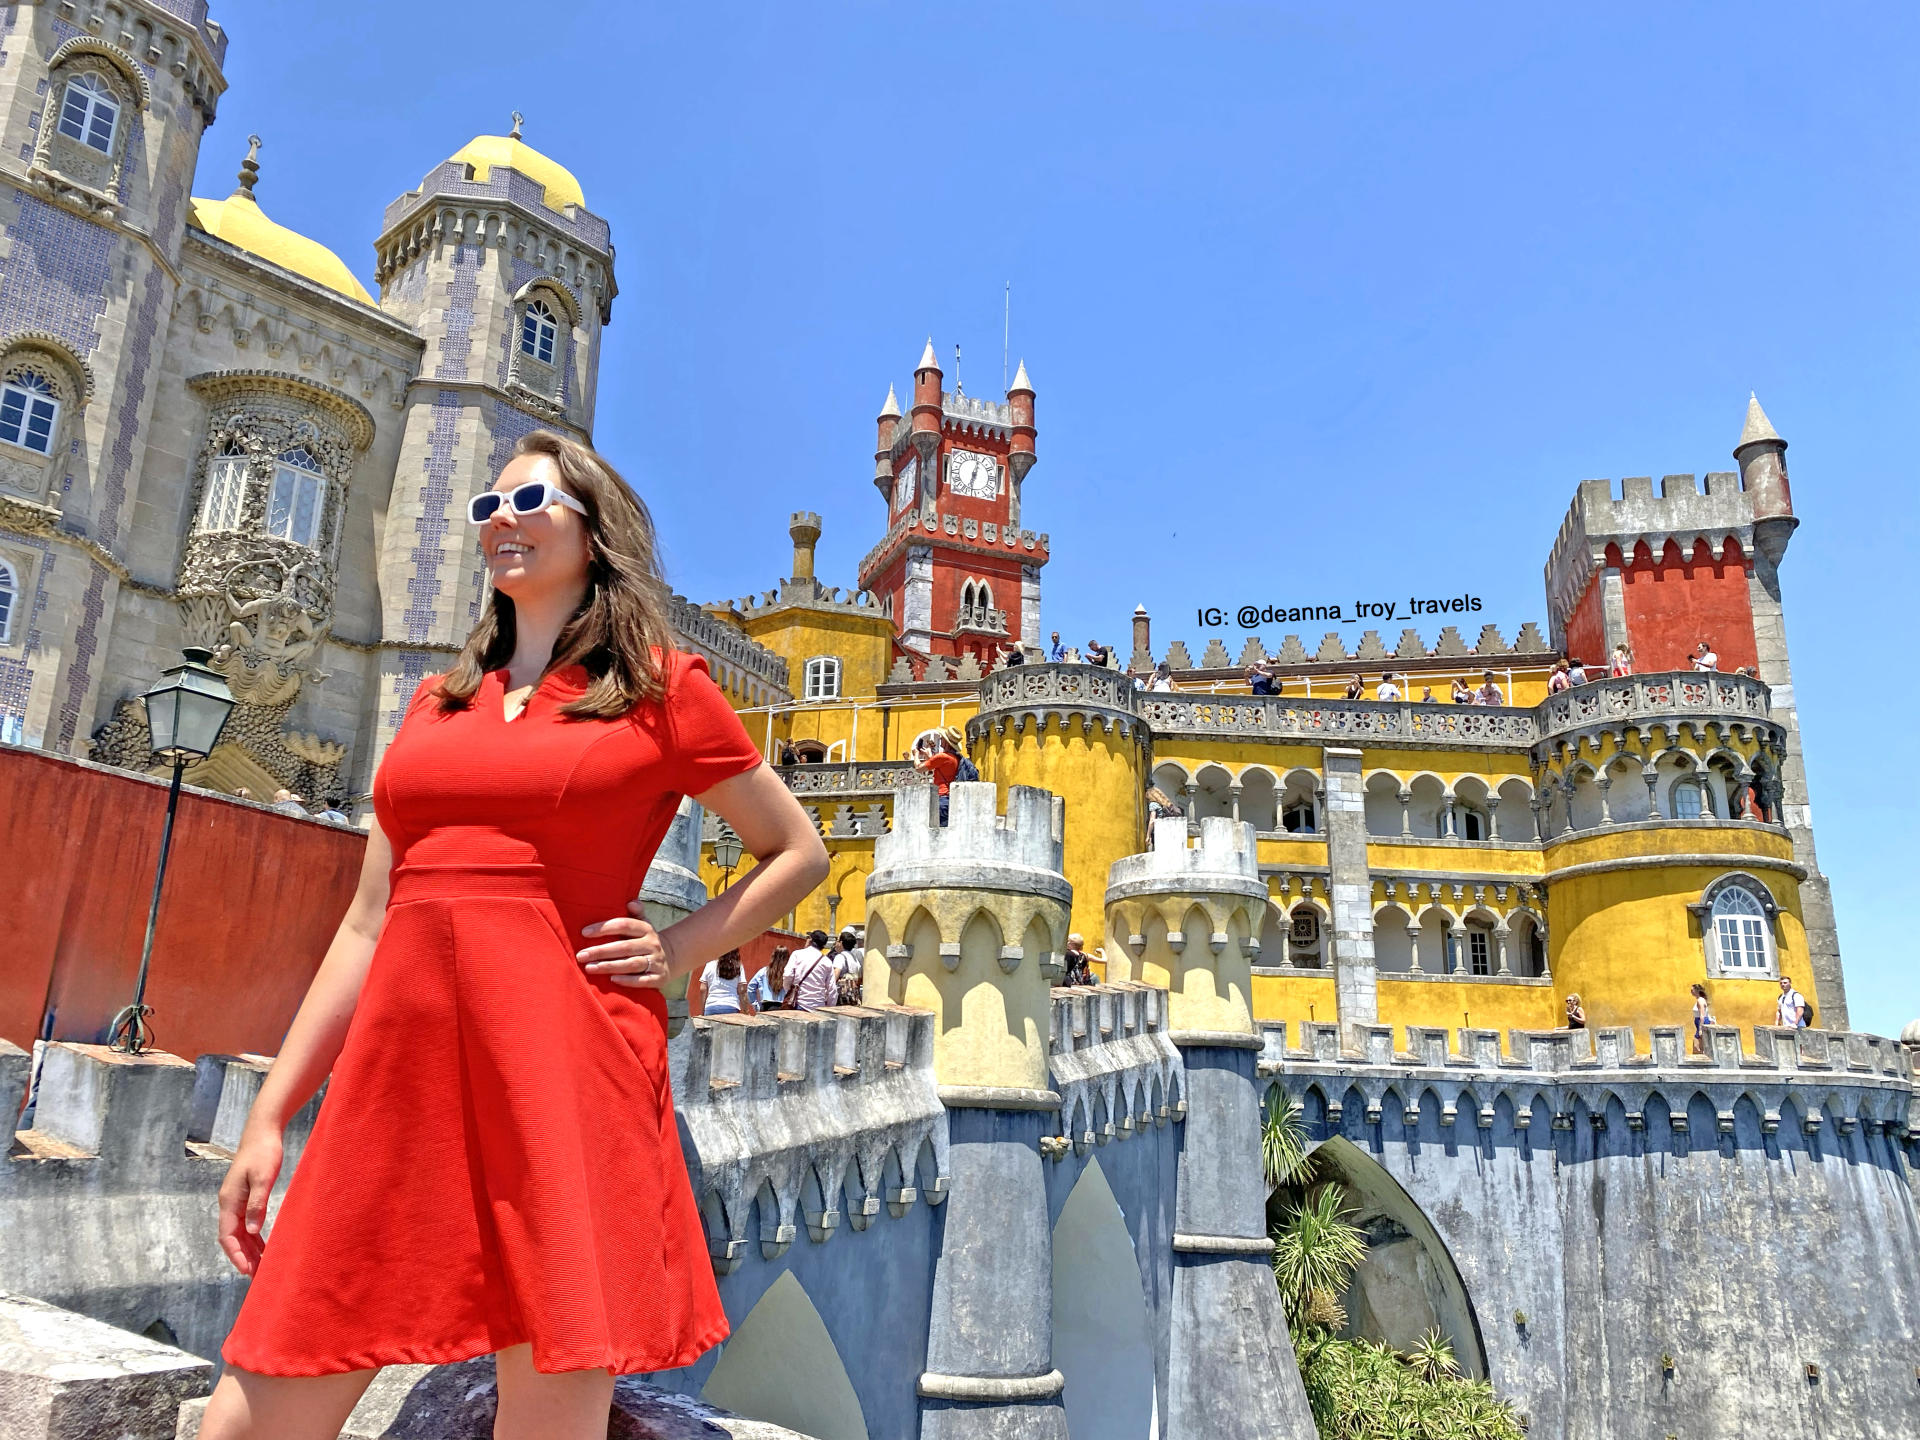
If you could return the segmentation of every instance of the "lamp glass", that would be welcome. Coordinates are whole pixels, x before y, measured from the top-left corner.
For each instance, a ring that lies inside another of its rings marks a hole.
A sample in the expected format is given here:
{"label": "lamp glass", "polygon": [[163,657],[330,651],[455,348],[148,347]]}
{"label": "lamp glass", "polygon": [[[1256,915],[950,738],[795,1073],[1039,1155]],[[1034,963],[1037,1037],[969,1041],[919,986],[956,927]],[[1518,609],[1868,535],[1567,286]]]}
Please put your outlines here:
{"label": "lamp glass", "polygon": [[223,677],[200,662],[205,651],[188,651],[187,662],[164,673],[162,683],[145,693],[151,745],[154,753],[174,757],[210,755],[235,704]]}
{"label": "lamp glass", "polygon": [[722,869],[730,870],[736,867],[739,862],[743,848],[738,836],[729,829],[724,829],[716,839],[714,847],[714,856],[716,864]]}

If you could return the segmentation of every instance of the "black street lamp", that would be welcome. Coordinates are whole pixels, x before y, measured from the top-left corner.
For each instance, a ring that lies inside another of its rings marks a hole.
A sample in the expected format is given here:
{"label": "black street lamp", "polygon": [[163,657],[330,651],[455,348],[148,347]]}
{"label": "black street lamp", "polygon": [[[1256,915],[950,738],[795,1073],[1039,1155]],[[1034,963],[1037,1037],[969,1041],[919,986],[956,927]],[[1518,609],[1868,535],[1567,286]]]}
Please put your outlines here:
{"label": "black street lamp", "polygon": [[192,760],[202,759],[211,753],[235,703],[225,680],[207,665],[213,654],[204,648],[191,647],[184,650],[185,663],[163,672],[162,682],[143,695],[153,753],[172,762],[172,774],[156,872],[133,1002],[115,1015],[108,1046],[131,1055],[141,1053],[153,1043],[147,1019],[153,1011],[143,1001],[184,767]]}
{"label": "black street lamp", "polygon": [[743,848],[740,836],[722,819],[718,824],[714,847],[714,862],[724,871],[721,889],[723,893],[730,883],[731,876],[741,859]]}

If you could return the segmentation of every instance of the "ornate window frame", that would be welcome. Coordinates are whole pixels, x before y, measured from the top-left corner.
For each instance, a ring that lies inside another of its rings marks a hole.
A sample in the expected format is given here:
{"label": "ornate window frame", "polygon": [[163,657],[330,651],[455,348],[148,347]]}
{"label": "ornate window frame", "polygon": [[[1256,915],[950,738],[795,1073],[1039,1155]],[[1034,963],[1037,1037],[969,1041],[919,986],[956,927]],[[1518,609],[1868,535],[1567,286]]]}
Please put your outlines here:
{"label": "ornate window frame", "polygon": [[0,658],[21,659],[25,657],[34,601],[37,591],[42,553],[33,547],[22,544],[10,544],[0,538],[0,563],[12,577],[12,599],[4,626],[0,626]]}
{"label": "ornate window frame", "polygon": [[809,658],[804,662],[802,672],[803,684],[801,697],[804,701],[835,700],[843,697],[843,663],[840,656],[818,655]]}
{"label": "ornate window frame", "polygon": [[[1778,920],[1779,904],[1765,883],[1747,871],[1732,871],[1717,877],[1704,888],[1699,899],[1686,907],[1700,925],[1706,973],[1713,978],[1746,979],[1777,979],[1780,971]],[[1761,913],[1760,936],[1765,962],[1759,967],[1743,964],[1727,964],[1723,958],[1720,933],[1721,903],[1730,891],[1736,891],[1758,905]]]}
{"label": "ornate window frame", "polygon": [[[564,378],[573,358],[573,349],[583,315],[577,297],[561,279],[541,274],[523,285],[513,296],[507,387],[517,398],[530,402],[530,407],[553,418],[565,417]],[[525,348],[526,329],[534,305],[544,306],[554,328],[552,360],[545,361]]]}
{"label": "ornate window frame", "polygon": [[52,504],[53,478],[69,452],[80,412],[92,397],[93,381],[90,368],[58,338],[39,332],[24,332],[0,342],[0,385],[30,372],[46,380],[57,408],[47,450],[43,451],[0,439],[0,494],[15,494],[42,504]]}
{"label": "ornate window frame", "polygon": [[[48,84],[30,170],[82,191],[103,209],[117,210],[133,117],[151,108],[152,90],[140,65],[126,51],[93,36],[77,36],[62,43],[48,59]],[[59,129],[69,85],[82,76],[91,76],[118,106],[113,135],[105,154],[83,140],[76,140]]]}

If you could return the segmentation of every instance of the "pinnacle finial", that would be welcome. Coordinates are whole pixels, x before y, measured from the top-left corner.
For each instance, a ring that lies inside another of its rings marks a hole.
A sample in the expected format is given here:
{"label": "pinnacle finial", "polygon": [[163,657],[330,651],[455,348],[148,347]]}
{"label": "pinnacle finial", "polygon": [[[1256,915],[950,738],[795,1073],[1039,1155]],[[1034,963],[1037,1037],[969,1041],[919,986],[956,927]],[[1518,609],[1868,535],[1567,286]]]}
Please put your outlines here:
{"label": "pinnacle finial", "polygon": [[938,370],[939,366],[930,336],[929,335],[922,357],[915,371],[931,369]]}
{"label": "pinnacle finial", "polygon": [[886,399],[879,418],[899,418],[902,414],[894,386],[890,384]]}
{"label": "pinnacle finial", "polygon": [[1743,429],[1736,450],[1752,443],[1781,440],[1761,406],[1756,393],[1750,392],[1750,400]]}
{"label": "pinnacle finial", "polygon": [[1013,383],[1009,388],[1009,393],[1024,391],[1032,394],[1033,388],[1024,364],[1024,358],[1019,363]]}
{"label": "pinnacle finial", "polygon": [[262,143],[261,137],[255,134],[248,136],[249,148],[237,176],[239,183],[235,193],[253,199],[253,188],[259,177],[259,154]]}
{"label": "pinnacle finial", "polygon": [[524,118],[521,112],[516,110],[511,112],[512,123],[509,138],[516,140],[521,139],[522,127],[524,122]]}

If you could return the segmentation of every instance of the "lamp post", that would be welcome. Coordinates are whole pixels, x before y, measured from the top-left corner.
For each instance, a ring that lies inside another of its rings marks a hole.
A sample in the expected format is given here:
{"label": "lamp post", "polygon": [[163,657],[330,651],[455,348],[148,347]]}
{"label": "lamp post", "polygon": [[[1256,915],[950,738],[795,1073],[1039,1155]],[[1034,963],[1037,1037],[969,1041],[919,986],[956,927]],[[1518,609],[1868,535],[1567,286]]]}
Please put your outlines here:
{"label": "lamp post", "polygon": [[153,753],[172,762],[172,777],[133,1002],[115,1015],[109,1042],[110,1048],[130,1054],[140,1054],[151,1044],[152,1035],[146,1019],[153,1011],[143,1001],[184,768],[190,760],[205,758],[213,749],[235,703],[225,680],[207,665],[213,653],[200,647],[184,649],[184,663],[163,672],[162,681],[143,695]]}
{"label": "lamp post", "polygon": [[722,894],[730,883],[731,875],[741,859],[743,848],[740,836],[722,819],[718,824],[714,847],[714,863],[723,870]]}

